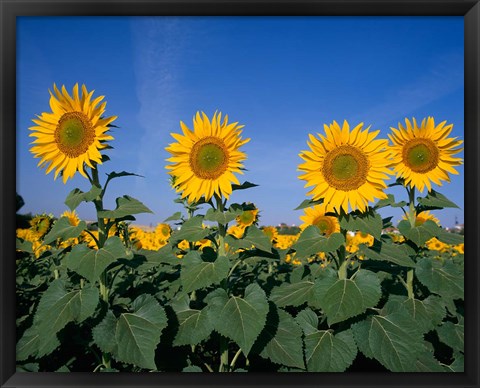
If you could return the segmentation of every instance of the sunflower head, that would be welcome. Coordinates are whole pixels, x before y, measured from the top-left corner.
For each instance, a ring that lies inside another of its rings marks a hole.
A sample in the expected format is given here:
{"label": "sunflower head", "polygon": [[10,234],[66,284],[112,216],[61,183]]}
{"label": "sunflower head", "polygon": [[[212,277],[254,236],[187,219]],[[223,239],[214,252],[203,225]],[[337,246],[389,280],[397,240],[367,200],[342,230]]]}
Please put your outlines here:
{"label": "sunflower head", "polygon": [[156,235],[161,239],[159,240],[165,241],[169,239],[171,234],[171,230],[170,225],[169,225],[165,223],[161,223],[156,226],[155,231]]}
{"label": "sunflower head", "polygon": [[71,96],[63,85],[61,90],[54,84],[54,92],[50,92],[50,105],[52,112],[44,113],[32,120],[36,125],[28,128],[32,131],[29,136],[37,138],[32,142],[33,146],[30,150],[36,158],[41,158],[37,166],[46,167],[47,174],[55,169],[54,180],[62,171],[64,183],[78,172],[85,177],[87,176],[84,170],[85,164],[93,169],[96,163],[101,164],[103,159],[99,151],[109,146],[105,142],[114,138],[106,133],[109,129],[109,124],[115,120],[116,116],[105,118],[103,116],[106,106],[106,102],[101,103],[103,96],[92,99],[94,91],[88,92],[83,84],[80,96],[78,84],[73,87],[73,92]]}
{"label": "sunflower head", "polygon": [[238,225],[233,225],[228,228],[227,233],[233,236],[238,239],[240,239],[243,237],[245,230],[246,229],[242,226]]}
{"label": "sunflower head", "polygon": [[311,208],[304,209],[304,215],[299,218],[304,222],[299,228],[304,229],[311,225],[317,226],[322,234],[328,236],[336,232],[340,232],[340,226],[337,217],[325,215],[326,211],[326,207],[323,203],[322,205],[317,205]]}
{"label": "sunflower head", "polygon": [[354,240],[356,245],[363,244],[367,245],[368,246],[372,246],[374,242],[374,237],[369,234],[364,232],[359,231],[355,233]]}
{"label": "sunflower head", "polygon": [[80,222],[79,216],[78,215],[75,210],[71,211],[68,210],[61,214],[61,217],[67,217],[71,226],[77,226]]}
{"label": "sunflower head", "polygon": [[259,211],[258,209],[254,209],[252,210],[246,210],[241,213],[236,219],[237,224],[242,227],[247,227],[251,225],[255,222],[257,221],[257,216]]}
{"label": "sunflower head", "polygon": [[462,159],[453,156],[461,151],[462,140],[448,137],[453,128],[452,124],[446,125],[446,120],[435,126],[434,117],[429,117],[422,120],[421,125],[413,118],[412,122],[405,120],[405,127],[399,123],[398,128],[391,128],[392,132],[389,137],[393,145],[391,146],[394,170],[397,176],[403,178],[406,184],[412,188],[416,187],[421,193],[426,188],[431,192],[431,182],[441,186],[443,181],[450,181],[448,173],[458,174],[454,167],[462,164]]}
{"label": "sunflower head", "polygon": [[[440,226],[440,221],[429,211],[423,211],[419,213],[418,213],[415,218],[415,227],[421,226],[422,225],[428,220],[430,220],[434,222],[439,226]],[[405,214],[403,217],[404,220],[408,220],[408,218]]]}
{"label": "sunflower head", "polygon": [[52,223],[52,218],[45,214],[41,214],[43,215],[38,215],[31,219],[30,221],[31,229],[37,236],[41,237],[45,235],[48,231]]}
{"label": "sunflower head", "polygon": [[303,151],[299,155],[304,161],[298,168],[304,173],[298,177],[307,182],[304,187],[313,187],[308,193],[315,200],[323,198],[327,211],[348,211],[348,209],[365,211],[369,202],[373,202],[375,198],[387,198],[383,190],[387,187],[385,181],[388,177],[390,163],[386,140],[374,140],[380,131],[369,132],[369,128],[363,130],[363,122],[351,129],[346,120],[341,128],[335,120],[330,126],[324,125],[325,135],[318,133],[318,138],[310,134],[308,144],[311,150]]}
{"label": "sunflower head", "polygon": [[242,126],[236,122],[229,124],[227,115],[221,120],[222,113],[215,113],[211,121],[204,113],[197,112],[193,120],[193,131],[180,121],[183,135],[172,133],[171,135],[177,142],[171,144],[165,149],[173,156],[166,160],[172,164],[166,166],[170,175],[174,177],[173,184],[177,192],[181,192],[182,198],[187,198],[190,203],[199,201],[202,196],[208,201],[215,194],[220,197],[222,196],[228,199],[232,191],[232,183],[240,184],[234,173],[242,174],[243,162],[246,158],[245,154],[238,149],[251,139],[241,139]]}
{"label": "sunflower head", "polygon": [[271,242],[272,242],[276,240],[278,236],[278,232],[276,227],[272,226],[266,226],[262,228],[263,233],[268,236]]}

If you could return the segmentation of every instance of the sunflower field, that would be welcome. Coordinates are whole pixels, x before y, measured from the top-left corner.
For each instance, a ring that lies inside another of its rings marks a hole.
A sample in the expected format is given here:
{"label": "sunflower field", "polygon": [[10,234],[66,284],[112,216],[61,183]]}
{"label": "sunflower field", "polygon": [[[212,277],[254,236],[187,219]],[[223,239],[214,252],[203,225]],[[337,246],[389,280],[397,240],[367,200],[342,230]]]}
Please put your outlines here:
{"label": "sunflower field", "polygon": [[[117,197],[115,206],[103,202],[110,181],[137,175],[133,172],[100,172],[110,161],[107,154],[113,139],[109,131],[117,117],[105,117],[106,101],[76,84],[70,94],[64,86],[49,93],[51,110],[33,118],[31,152],[46,173],[62,179],[64,185],[78,172],[92,185],[87,192],[74,187],[64,201],[70,210],[56,218],[49,214],[21,215],[22,199],[17,195],[16,295],[17,299],[17,367],[18,371],[155,372],[318,372],[371,371],[415,372],[462,372],[464,367],[464,236],[447,231],[430,211],[458,206],[431,186],[443,186],[463,161],[458,156],[462,141],[450,136],[453,125],[428,117],[419,122],[414,117],[392,129],[387,139],[376,138],[381,131],[347,123],[325,125],[322,133],[310,134],[305,151],[299,150],[299,179],[305,181],[307,198],[296,208],[303,211],[299,231],[288,235],[277,227],[260,225],[260,210],[253,202],[234,203],[234,193],[257,185],[238,178],[245,173],[243,145],[252,139],[242,137],[242,125],[217,112],[210,117],[201,111],[194,115],[192,128],[180,121],[181,132],[172,133],[173,142],[165,147],[170,155],[165,166],[173,189],[178,193],[177,212],[148,230],[134,225],[135,215],[152,211],[141,201],[126,194]],[[80,219],[75,209],[84,201],[96,209],[96,221],[88,223]],[[402,208],[404,217],[396,226],[386,214],[392,208]],[[404,197],[397,198],[389,191],[392,186],[404,187]]]}

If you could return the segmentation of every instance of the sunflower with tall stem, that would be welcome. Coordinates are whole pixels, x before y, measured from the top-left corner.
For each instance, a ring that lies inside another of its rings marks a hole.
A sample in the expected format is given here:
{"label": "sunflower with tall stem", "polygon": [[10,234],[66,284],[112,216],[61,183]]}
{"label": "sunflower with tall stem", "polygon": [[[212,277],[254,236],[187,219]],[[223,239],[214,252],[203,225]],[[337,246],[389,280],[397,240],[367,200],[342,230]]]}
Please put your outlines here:
{"label": "sunflower with tall stem", "polygon": [[[117,117],[103,117],[106,107],[106,102],[102,102],[104,96],[93,98],[94,91],[88,91],[85,85],[82,85],[80,94],[79,85],[75,83],[71,96],[64,85],[59,90],[55,84],[50,92],[50,106],[52,111],[43,113],[32,120],[36,125],[28,128],[32,131],[29,136],[36,138],[32,143],[31,151],[35,158],[41,158],[37,166],[46,168],[46,175],[54,170],[54,179],[61,175],[64,184],[78,172],[88,180],[99,193],[93,201],[97,212],[98,232],[98,238],[92,235],[99,250],[103,247],[108,236],[108,230],[111,225],[98,215],[103,210],[103,198],[106,186],[102,188],[99,178],[97,166],[102,163],[104,159],[100,151],[110,148],[106,142],[114,139],[108,132],[111,124]],[[103,272],[100,279],[100,293],[104,302],[108,303],[109,294],[107,272]],[[110,368],[110,358],[108,354],[102,354],[102,361],[105,367]]]}
{"label": "sunflower with tall stem", "polygon": [[[454,167],[463,164],[462,159],[454,156],[462,150],[461,145],[463,141],[448,137],[453,129],[453,124],[448,124],[444,121],[436,125],[433,117],[423,118],[419,126],[415,118],[405,120],[405,126],[398,122],[398,128],[391,128],[392,133],[388,135],[392,143],[390,147],[392,154],[392,166],[397,176],[406,188],[409,198],[408,209],[405,216],[409,221],[412,228],[416,227],[417,214],[415,202],[415,188],[422,192],[426,188],[429,193],[432,189],[432,182],[440,186],[445,181],[450,182],[449,173],[458,174]],[[409,297],[414,298],[413,285],[414,269],[407,271],[407,280],[406,285]]]}
{"label": "sunflower with tall stem", "polygon": [[[172,133],[171,136],[177,141],[170,144],[166,149],[172,156],[166,160],[172,164],[167,165],[168,173],[174,177],[174,187],[188,203],[208,203],[218,212],[224,212],[227,201],[233,190],[231,185],[240,183],[234,173],[242,174],[243,162],[246,158],[246,154],[240,151],[240,147],[247,143],[250,139],[241,139],[242,126],[236,122],[228,124],[228,117],[216,112],[211,119],[204,113],[197,112],[193,119],[193,131],[181,121],[180,124],[183,134]],[[224,240],[227,226],[218,222],[217,242],[218,246],[217,256],[225,256],[226,252]],[[222,337],[220,345],[220,362],[219,371],[228,370],[228,341]],[[222,286],[226,287],[228,282],[224,281]]]}

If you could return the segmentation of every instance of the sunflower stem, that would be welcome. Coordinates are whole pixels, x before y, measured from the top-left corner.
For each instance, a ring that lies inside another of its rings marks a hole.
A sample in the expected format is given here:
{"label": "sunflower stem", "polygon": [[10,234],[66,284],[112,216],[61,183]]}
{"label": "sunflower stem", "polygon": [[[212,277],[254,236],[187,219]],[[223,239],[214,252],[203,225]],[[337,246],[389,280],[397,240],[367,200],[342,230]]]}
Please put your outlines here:
{"label": "sunflower stem", "polygon": [[[409,205],[408,218],[410,222],[411,227],[414,228],[415,226],[416,220],[415,197],[415,187],[413,187],[409,190],[407,187],[407,191],[409,195]],[[407,278],[406,285],[408,296],[408,298],[413,299],[414,297],[413,287],[414,269],[410,269],[407,273]]]}

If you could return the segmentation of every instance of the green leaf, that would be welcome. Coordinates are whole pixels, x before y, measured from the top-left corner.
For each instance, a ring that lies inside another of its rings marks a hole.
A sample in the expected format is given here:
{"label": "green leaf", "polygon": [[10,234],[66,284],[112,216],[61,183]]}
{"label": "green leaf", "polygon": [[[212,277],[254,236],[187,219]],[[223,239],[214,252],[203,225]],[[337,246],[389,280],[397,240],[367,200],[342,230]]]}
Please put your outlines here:
{"label": "green leaf", "polygon": [[163,222],[173,221],[176,220],[180,220],[182,217],[182,213],[180,212],[175,212],[173,215],[165,219]]}
{"label": "green leaf", "polygon": [[292,247],[296,252],[296,258],[301,259],[307,258],[314,254],[321,252],[333,252],[345,243],[345,237],[340,233],[333,233],[327,238],[322,235],[316,226],[312,225],[307,227],[300,235],[296,243]]}
{"label": "green leaf", "polygon": [[418,330],[415,322],[405,310],[400,310],[384,316],[379,315],[371,316],[366,320],[355,324],[351,327],[354,333],[355,339],[360,351],[367,357],[376,359],[384,366],[391,371],[398,372],[412,372],[416,370],[415,360],[424,349],[422,345],[423,341],[423,336]]}
{"label": "green leaf", "polygon": [[443,195],[433,190],[431,190],[425,198],[418,197],[418,201],[419,205],[430,208],[458,208],[458,206],[454,203],[449,200]]}
{"label": "green leaf", "polygon": [[144,205],[144,204],[137,200],[127,195],[125,195],[116,199],[116,203],[117,205],[115,210],[104,210],[98,212],[98,217],[103,218],[113,219],[117,219],[121,218],[135,214],[144,213],[154,213]]}
{"label": "green leaf", "polygon": [[408,267],[415,267],[415,263],[411,260],[407,253],[397,245],[383,242],[376,240],[372,247],[368,247],[363,244],[359,246],[360,253],[364,255],[368,258],[373,260],[384,261],[390,262],[401,266]]}
{"label": "green leaf", "polygon": [[227,277],[230,267],[230,262],[226,256],[220,256],[213,262],[204,262],[201,258],[199,251],[190,251],[182,258],[182,267],[180,277],[183,288],[186,293],[218,283]]}
{"label": "green leaf", "polygon": [[357,211],[349,214],[340,216],[339,220],[341,228],[351,231],[359,231],[370,234],[380,241],[382,229],[383,224],[381,216],[371,208],[368,212],[361,212]]}
{"label": "green leaf", "polygon": [[225,225],[234,220],[238,215],[242,214],[243,211],[240,209],[236,209],[228,210],[224,212],[210,208],[207,211],[204,219],[207,221],[217,222],[223,225]]}
{"label": "green leaf", "polygon": [[393,194],[387,194],[387,198],[379,200],[374,206],[374,209],[377,209],[382,208],[387,206],[396,207],[402,207],[407,205],[406,201],[402,201],[397,203],[396,204],[395,199]]}
{"label": "green leaf", "polygon": [[31,241],[25,240],[18,238],[16,238],[16,249],[27,253],[33,254],[33,245]]}
{"label": "green leaf", "polygon": [[89,282],[93,283],[99,279],[102,273],[110,264],[114,263],[117,259],[125,257],[126,252],[123,244],[119,237],[114,236],[109,238],[108,238],[104,245],[104,247],[98,250],[88,248],[86,245],[80,244],[74,246],[69,254],[65,257],[65,262],[68,268],[76,272],[80,275],[86,278]]}
{"label": "green leaf", "polygon": [[426,333],[429,331],[434,329],[437,325],[441,323],[446,314],[445,304],[443,303],[442,299],[435,295],[431,295],[424,300],[420,300],[406,297],[407,296],[401,296],[391,295],[388,301],[399,301],[405,309],[416,323],[421,333]]}
{"label": "green leaf", "polygon": [[439,260],[430,258],[423,258],[418,261],[415,273],[419,281],[424,285],[432,292],[437,294],[445,298],[458,299],[464,299],[464,275],[456,265],[450,260],[443,262]]}
{"label": "green leaf", "polygon": [[334,335],[329,331],[319,331],[305,336],[305,356],[307,364],[307,370],[310,372],[343,372],[351,365],[357,354],[357,349],[351,329]]}
{"label": "green leaf", "polygon": [[305,335],[313,334],[318,331],[318,323],[319,323],[317,314],[309,308],[307,308],[299,312],[295,318],[295,320],[299,325],[302,329]]}
{"label": "green leaf", "polygon": [[419,355],[415,363],[415,368],[414,372],[446,372],[446,371],[439,362],[439,361],[435,359],[434,355],[429,351],[425,351]]}
{"label": "green leaf", "polygon": [[86,229],[86,225],[85,221],[80,221],[77,226],[72,226],[68,218],[66,217],[62,217],[54,223],[52,228],[49,232],[44,238],[43,244],[50,244],[60,238],[62,240],[66,240],[70,238],[75,238],[79,236],[82,231]]}
{"label": "green leaf", "polygon": [[302,201],[302,203],[293,210],[299,210],[318,205],[323,203],[323,199],[317,200],[311,200],[307,199],[307,200]]}
{"label": "green leaf", "polygon": [[181,371],[184,372],[202,372],[202,369],[200,367],[193,365],[191,365],[186,367]]}
{"label": "green leaf", "polygon": [[120,177],[129,176],[135,176],[144,178],[144,176],[137,174],[124,171],[122,171],[118,173],[116,172],[107,173],[108,179],[109,180]]}
{"label": "green leaf", "polygon": [[424,246],[425,242],[436,236],[440,233],[440,229],[434,221],[430,220],[425,221],[422,225],[412,228],[409,221],[403,219],[398,225],[399,231],[408,239],[414,242],[418,246]]}
{"label": "green leaf", "polygon": [[16,350],[21,358],[36,354],[37,356],[41,357],[50,353],[59,345],[56,334],[70,322],[75,322],[80,323],[89,317],[92,316],[99,301],[99,296],[97,288],[87,286],[80,290],[76,290],[68,292],[62,279],[57,279],[52,282],[47,290],[43,294],[34,317],[33,326],[27,331],[19,342]]}
{"label": "green leaf", "polygon": [[117,353],[114,357],[119,361],[129,363],[147,369],[156,370],[154,358],[155,354],[155,350],[160,340],[161,333],[167,325],[167,318],[164,310],[153,296],[144,294],[135,299],[133,303],[133,313],[122,313],[118,320],[115,332],[115,338],[118,345]]}
{"label": "green leaf", "polygon": [[301,281],[293,284],[285,283],[272,289],[270,296],[270,300],[280,307],[291,306],[299,306],[309,301],[315,301],[315,283],[308,281]]}
{"label": "green leaf", "polygon": [[183,223],[179,231],[174,231],[171,237],[171,241],[177,241],[186,240],[190,242],[194,242],[199,241],[203,239],[211,233],[209,229],[202,226],[203,217],[199,216],[195,216],[188,220]]}
{"label": "green leaf", "polygon": [[280,309],[276,309],[278,321],[274,323],[267,321],[266,330],[272,338],[267,344],[260,354],[264,358],[268,358],[273,362],[282,365],[304,369],[305,367],[303,357],[302,341],[299,340],[302,334],[302,330],[290,314]]}
{"label": "green leaf", "polygon": [[254,247],[263,251],[267,252],[271,252],[272,245],[268,236],[255,226],[252,225],[247,228],[246,233],[243,238],[239,239],[229,235],[225,237],[225,242],[229,244],[229,246],[236,250],[237,249],[251,249]]}
{"label": "green leaf", "polygon": [[181,261],[174,253],[170,244],[168,244],[158,249],[160,250],[154,251],[146,250],[142,249],[136,252],[134,257],[144,257],[147,262],[145,265],[148,264],[155,266],[162,264],[175,265],[180,265]]}
{"label": "green leaf", "polygon": [[450,347],[455,351],[464,352],[464,323],[462,319],[458,324],[453,324],[455,323],[449,321],[444,323],[440,326],[436,328],[440,341],[444,343]]}
{"label": "green leaf", "polygon": [[464,356],[461,354],[457,354],[453,363],[449,365],[444,365],[444,369],[448,372],[464,372]]}
{"label": "green leaf", "polygon": [[437,239],[444,243],[451,245],[456,245],[464,243],[464,236],[459,234],[448,232],[444,229],[439,229],[439,233],[436,235]]}
{"label": "green leaf", "polygon": [[238,190],[242,190],[258,186],[257,184],[254,184],[250,182],[246,181],[240,185],[234,184],[232,184],[232,191]]}
{"label": "green leaf", "polygon": [[229,298],[224,289],[218,289],[208,294],[205,300],[208,305],[208,316],[215,330],[222,335],[231,339],[236,342],[246,356],[248,355],[257,337],[265,326],[266,318],[269,308],[265,293],[260,286],[254,283],[246,286],[244,298],[234,296]]}
{"label": "green leaf", "polygon": [[213,327],[208,317],[208,310],[206,309],[200,310],[190,309],[188,296],[184,295],[180,301],[172,302],[172,307],[176,314],[179,322],[177,334],[173,342],[173,346],[192,345],[196,345],[208,338],[213,329]]}
{"label": "green leaf", "polygon": [[87,202],[92,201],[99,196],[102,190],[99,186],[92,186],[92,188],[86,193],[77,188],[71,191],[67,197],[64,203],[69,207],[71,211],[75,210],[79,205],[83,201]]}
{"label": "green leaf", "polygon": [[116,354],[117,344],[115,334],[117,323],[117,319],[112,311],[108,310],[104,318],[97,326],[92,329],[92,334],[95,344],[99,347],[102,352]]}
{"label": "green leaf", "polygon": [[380,282],[374,272],[363,270],[359,270],[356,275],[354,280],[348,279],[341,279],[325,278],[317,281],[316,293],[316,297],[320,306],[325,312],[329,326],[365,312],[367,308],[375,306],[381,298],[381,291]]}

